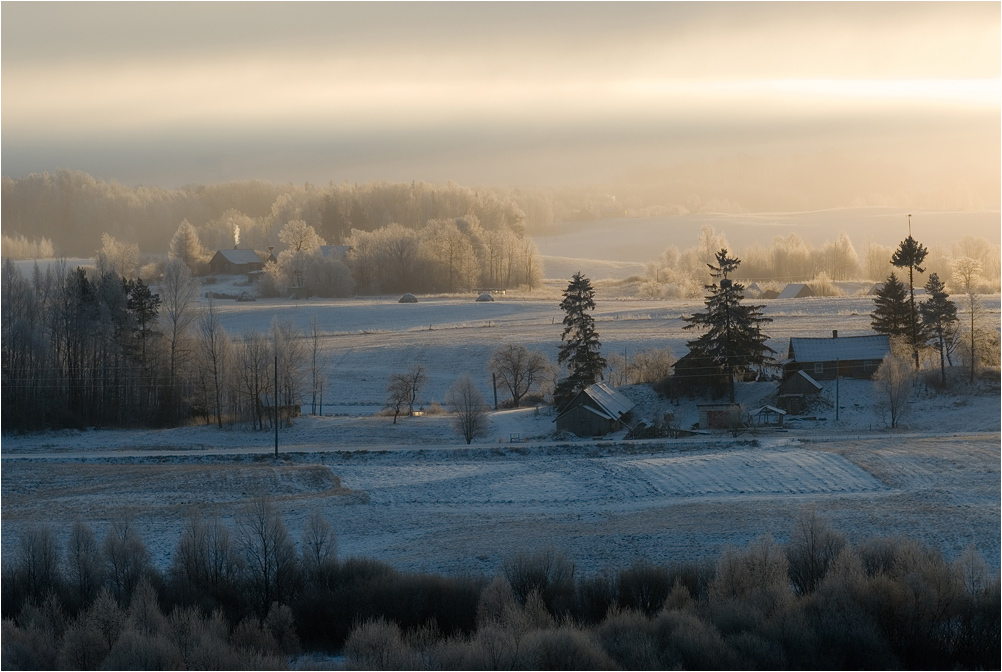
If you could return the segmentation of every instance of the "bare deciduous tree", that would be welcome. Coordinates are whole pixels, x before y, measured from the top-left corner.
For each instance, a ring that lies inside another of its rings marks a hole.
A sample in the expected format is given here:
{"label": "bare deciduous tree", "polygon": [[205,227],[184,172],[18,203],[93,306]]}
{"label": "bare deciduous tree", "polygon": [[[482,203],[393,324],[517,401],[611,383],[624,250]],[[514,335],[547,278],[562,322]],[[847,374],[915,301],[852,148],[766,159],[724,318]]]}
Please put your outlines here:
{"label": "bare deciduous tree", "polygon": [[260,615],[265,615],[273,601],[281,601],[294,580],[296,568],[296,557],[295,548],[284,522],[272,503],[266,498],[258,496],[249,503],[238,518],[238,542],[243,554],[250,580],[254,591],[253,600]]}
{"label": "bare deciduous tree", "polygon": [[892,428],[896,428],[898,423],[906,414],[908,408],[907,404],[915,374],[914,369],[907,356],[891,351],[885,358],[874,374],[873,381],[880,397],[877,408],[888,417]]}
{"label": "bare deciduous tree", "polygon": [[487,428],[487,419],[488,407],[481,392],[474,382],[468,375],[464,375],[455,382],[448,390],[445,397],[446,404],[455,414],[454,423],[454,429],[470,444],[474,438],[485,435]]}
{"label": "bare deciduous tree", "polygon": [[227,381],[230,355],[230,342],[221,323],[213,301],[210,299],[198,322],[198,340],[201,364],[200,372],[211,384],[213,408],[218,426],[222,428],[223,393]]}
{"label": "bare deciduous tree", "polygon": [[530,351],[522,345],[509,344],[496,349],[492,353],[487,367],[507,389],[511,397],[512,407],[518,407],[523,397],[539,385],[545,377],[550,365],[545,355],[538,351]]}

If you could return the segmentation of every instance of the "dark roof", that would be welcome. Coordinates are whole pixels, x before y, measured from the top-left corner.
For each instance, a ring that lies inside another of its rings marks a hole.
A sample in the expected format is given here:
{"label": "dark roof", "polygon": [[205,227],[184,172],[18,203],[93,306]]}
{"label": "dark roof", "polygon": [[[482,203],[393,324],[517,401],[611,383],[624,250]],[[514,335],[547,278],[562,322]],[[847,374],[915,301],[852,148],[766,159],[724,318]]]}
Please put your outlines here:
{"label": "dark roof", "polygon": [[791,338],[789,354],[792,361],[801,362],[816,362],[864,360],[882,360],[890,351],[889,336],[882,334],[874,335],[827,338]]}
{"label": "dark roof", "polygon": [[240,265],[245,264],[259,264],[263,261],[255,251],[247,249],[222,249],[217,251],[217,255],[221,255],[225,259],[231,263]]}

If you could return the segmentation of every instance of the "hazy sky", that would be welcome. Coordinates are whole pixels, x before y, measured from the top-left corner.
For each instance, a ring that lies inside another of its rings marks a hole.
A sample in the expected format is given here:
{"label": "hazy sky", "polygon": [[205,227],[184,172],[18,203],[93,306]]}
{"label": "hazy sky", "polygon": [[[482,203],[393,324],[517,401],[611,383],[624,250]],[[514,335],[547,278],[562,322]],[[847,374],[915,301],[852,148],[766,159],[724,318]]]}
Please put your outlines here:
{"label": "hazy sky", "polygon": [[690,161],[742,156],[786,158],[834,152],[850,161],[908,165],[912,174],[932,180],[941,175],[989,192],[997,208],[1000,155],[1000,3],[360,3],[2,3],[2,13],[2,170],[4,177],[72,167],[105,179],[166,186],[250,178],[299,182],[412,180],[507,184],[598,182]]}

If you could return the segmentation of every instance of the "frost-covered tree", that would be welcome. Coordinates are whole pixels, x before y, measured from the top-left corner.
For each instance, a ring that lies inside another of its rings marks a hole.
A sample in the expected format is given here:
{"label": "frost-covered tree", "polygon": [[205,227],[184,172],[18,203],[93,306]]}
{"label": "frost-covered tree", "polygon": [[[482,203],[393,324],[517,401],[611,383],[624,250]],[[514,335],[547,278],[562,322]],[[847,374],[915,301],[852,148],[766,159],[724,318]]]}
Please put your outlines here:
{"label": "frost-covered tree", "polygon": [[965,301],[969,316],[969,328],[966,341],[969,348],[969,354],[968,358],[971,383],[974,379],[978,357],[978,344],[981,318],[983,310],[977,295],[977,289],[982,281],[980,275],[982,267],[979,261],[970,257],[961,257],[953,261],[952,283],[965,295]]}
{"label": "frost-covered tree", "polygon": [[184,218],[169,243],[168,254],[168,259],[179,259],[195,274],[199,273],[206,262],[208,256],[201,243],[196,228]]}
{"label": "frost-covered tree", "polygon": [[113,272],[123,278],[132,278],[136,273],[139,263],[139,248],[138,244],[119,241],[106,233],[102,233],[102,246],[97,252],[96,262],[99,273]]}
{"label": "frost-covered tree", "polygon": [[907,403],[915,373],[907,357],[902,354],[893,352],[887,355],[873,376],[873,382],[879,396],[877,410],[883,412],[890,422],[890,427],[895,428],[906,413],[908,407]]}
{"label": "frost-covered tree", "polygon": [[685,318],[686,324],[683,328],[704,330],[703,334],[695,340],[687,342],[691,353],[707,359],[723,369],[729,381],[729,398],[731,403],[735,403],[734,376],[752,366],[760,366],[769,360],[769,354],[775,352],[764,343],[769,337],[762,333],[760,326],[773,320],[762,315],[762,305],[742,305],[744,286],[728,278],[728,274],[733,273],[740,263],[740,259],[729,257],[725,248],[716,253],[716,265],[708,264],[711,276],[721,280],[705,287],[711,293],[706,298],[707,311]]}
{"label": "frost-covered tree", "polygon": [[936,273],[932,273],[925,286],[929,298],[920,304],[919,309],[925,331],[933,342],[939,353],[941,365],[941,384],[946,385],[945,371],[947,351],[957,327],[958,318],[956,305],[949,299],[944,286]]}
{"label": "frost-covered tree", "polygon": [[601,344],[594,326],[594,319],[589,312],[595,309],[594,292],[589,279],[579,272],[574,275],[563,295],[560,308],[564,311],[562,341],[558,356],[558,364],[567,365],[569,376],[559,381],[554,392],[554,402],[559,408],[586,387],[602,379],[606,362],[600,353]]}

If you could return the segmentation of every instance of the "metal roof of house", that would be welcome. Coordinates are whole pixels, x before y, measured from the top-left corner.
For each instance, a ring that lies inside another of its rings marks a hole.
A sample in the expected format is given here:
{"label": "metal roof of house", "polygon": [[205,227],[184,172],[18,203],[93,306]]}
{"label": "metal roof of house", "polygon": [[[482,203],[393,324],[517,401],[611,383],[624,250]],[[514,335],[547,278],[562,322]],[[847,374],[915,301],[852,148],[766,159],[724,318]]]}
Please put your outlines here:
{"label": "metal roof of house", "polygon": [[[589,386],[580,393],[588,397],[593,406],[586,403],[580,403],[579,406],[583,406],[590,412],[610,420],[617,420],[634,408],[635,404],[627,398],[604,383],[599,382]],[[562,416],[578,406],[568,407],[558,417]]]}
{"label": "metal roof of house", "polygon": [[600,408],[610,414],[617,419],[629,412],[636,405],[620,393],[614,390],[604,383],[599,382],[589,386],[584,390],[585,394],[591,398]]}
{"label": "metal roof of house", "polygon": [[262,259],[254,250],[246,249],[221,249],[216,253],[231,263],[236,264],[258,264],[262,263]]}
{"label": "metal roof of house", "polygon": [[797,362],[824,362],[840,360],[844,361],[857,360],[882,360],[890,351],[889,336],[881,334],[875,335],[828,338],[800,338],[794,337],[790,339],[790,359]]}

